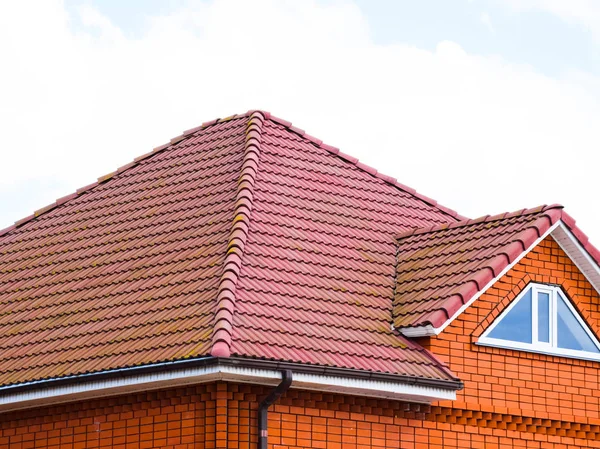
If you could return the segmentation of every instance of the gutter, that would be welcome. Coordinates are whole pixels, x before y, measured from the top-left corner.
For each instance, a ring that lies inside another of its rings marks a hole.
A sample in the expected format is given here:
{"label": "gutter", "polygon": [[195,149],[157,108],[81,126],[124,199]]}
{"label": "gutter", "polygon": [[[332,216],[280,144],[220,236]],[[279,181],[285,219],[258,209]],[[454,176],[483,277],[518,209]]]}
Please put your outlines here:
{"label": "gutter", "polygon": [[4,386],[0,387],[0,395],[7,393],[13,393],[31,391],[40,388],[58,387],[68,385],[75,383],[105,380],[158,372],[169,369],[207,366],[215,363],[217,359],[210,357],[159,363],[118,369],[52,378]]}
{"label": "gutter", "polygon": [[447,380],[422,378],[410,376],[295,363],[237,357],[222,358],[204,357],[114,370],[48,379],[0,387],[0,412],[94,398],[111,396],[218,381],[235,382],[275,386],[281,379],[281,372],[294,371],[293,387],[308,390],[427,403],[439,400],[455,400],[457,391],[464,386],[458,379]]}
{"label": "gutter", "polygon": [[232,366],[240,366],[254,368],[266,368],[280,371],[291,370],[297,373],[311,374],[369,380],[401,383],[414,386],[419,386],[441,388],[457,391],[464,388],[463,382],[458,379],[448,380],[425,378],[407,375],[375,372],[370,371],[347,368],[332,367],[319,365],[310,365],[291,362],[267,360],[261,359],[250,359],[239,357],[230,357],[226,359],[220,359],[220,362]]}
{"label": "gutter", "polygon": [[292,370],[298,373],[381,381],[401,383],[414,386],[423,386],[447,389],[456,391],[462,389],[464,385],[460,380],[447,380],[424,378],[413,376],[373,372],[362,370],[314,365],[307,365],[298,363],[236,357],[221,358],[213,357],[202,357],[204,358],[191,359],[160,363],[120,369],[40,380],[0,387],[0,394],[30,391],[34,389],[68,385],[74,383],[119,378],[144,374],[160,372],[166,369],[189,368],[212,366],[225,366],[275,370],[279,371]]}

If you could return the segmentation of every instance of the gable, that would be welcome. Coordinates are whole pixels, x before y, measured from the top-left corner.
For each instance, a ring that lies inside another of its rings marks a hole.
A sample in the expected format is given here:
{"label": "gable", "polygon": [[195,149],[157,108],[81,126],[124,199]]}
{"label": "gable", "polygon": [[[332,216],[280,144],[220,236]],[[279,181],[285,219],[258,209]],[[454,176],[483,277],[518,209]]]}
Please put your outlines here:
{"label": "gable", "polygon": [[600,404],[600,393],[597,387],[600,373],[599,361],[565,357],[521,350],[486,346],[477,344],[480,337],[513,302],[530,283],[550,284],[560,286],[588,326],[596,335],[600,334],[600,295],[571,259],[551,236],[543,240],[502,276],[439,334],[419,339],[421,344],[448,363],[451,368],[465,382],[465,388],[457,394],[457,401],[468,404],[475,409],[482,406],[529,411],[534,416],[543,411],[542,404],[546,404],[546,411],[558,414],[584,417],[597,416]]}
{"label": "gable", "polygon": [[514,302],[525,289],[527,285],[534,283],[559,287],[588,327],[596,335],[600,335],[600,295],[571,259],[552,237],[547,237],[510,270],[492,287],[481,296],[470,308],[471,320],[476,323],[468,332],[473,342],[477,341],[484,333]]}

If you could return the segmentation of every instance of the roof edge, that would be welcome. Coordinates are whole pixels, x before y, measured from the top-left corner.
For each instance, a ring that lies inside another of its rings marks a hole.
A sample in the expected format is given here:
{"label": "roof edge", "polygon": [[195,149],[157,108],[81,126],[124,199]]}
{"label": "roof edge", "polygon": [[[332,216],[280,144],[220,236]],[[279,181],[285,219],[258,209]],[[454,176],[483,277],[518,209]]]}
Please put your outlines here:
{"label": "roof edge", "polygon": [[[19,409],[137,392],[170,387],[174,388],[219,380],[241,381],[259,384],[277,383],[277,377],[284,370],[292,370],[295,375],[294,387],[317,391],[326,391],[375,397],[389,397],[413,400],[417,398],[424,402],[442,399],[454,399],[456,391],[464,388],[463,382],[456,378],[447,380],[324,366],[241,357],[203,357],[118,369],[12,385],[0,388],[0,413]],[[268,376],[263,375],[268,371]]]}
{"label": "roof edge", "polygon": [[[589,242],[587,238],[573,222],[571,227],[566,221],[572,218],[568,215],[560,221],[561,225],[552,232],[552,237],[595,289],[600,294],[600,253],[596,247]],[[587,239],[582,241],[582,236]]]}
{"label": "roof edge", "polygon": [[231,353],[231,347],[233,327],[233,317],[235,305],[235,295],[250,224],[250,217],[253,207],[254,187],[258,170],[261,150],[262,134],[262,128],[265,118],[264,114],[259,111],[251,112],[246,129],[246,137],[244,155],[236,193],[234,215],[227,246],[226,256],[220,281],[218,286],[212,338],[212,344],[211,355],[215,357],[229,357]]}
{"label": "roof edge", "polygon": [[456,211],[441,205],[436,200],[419,193],[414,189],[399,182],[393,177],[386,175],[371,167],[361,162],[356,158],[341,152],[339,148],[325,144],[319,139],[308,134],[303,130],[294,126],[288,121],[275,116],[265,111],[261,111],[264,115],[266,119],[269,119],[283,126],[290,131],[298,135],[311,142],[318,147],[325,150],[330,153],[339,157],[345,161],[393,186],[438,209],[444,213],[457,220],[467,220],[468,218],[461,215]]}
{"label": "roof edge", "polygon": [[[507,212],[491,216],[489,215],[482,216],[474,219],[463,219],[463,220],[448,224],[434,225],[430,227],[420,228],[405,231],[396,235],[397,240],[406,238],[411,236],[424,234],[468,226],[475,224],[496,221],[521,215],[527,215],[550,211],[553,210],[562,210],[565,206],[558,204],[553,204],[551,205],[543,205],[536,207],[527,209],[523,209],[512,212]],[[555,217],[548,216],[552,221]]]}
{"label": "roof edge", "polygon": [[[453,380],[436,379],[399,374],[369,371],[365,370],[299,363],[238,356],[232,356],[224,358],[209,356],[203,357],[184,359],[132,367],[120,368],[104,371],[67,376],[9,385],[0,387],[0,396],[9,393],[28,391],[39,388],[46,388],[52,386],[61,386],[79,382],[83,380],[103,380],[125,376],[129,373],[134,374],[146,374],[159,372],[165,369],[175,369],[193,367],[208,366],[217,364],[240,367],[269,369],[281,371],[286,370],[291,370],[295,373],[315,374],[383,381],[389,381],[424,386],[444,388],[457,391],[464,387],[463,382],[452,374]],[[442,363],[434,357],[437,363]]]}
{"label": "roof edge", "polygon": [[562,213],[561,220],[573,235],[573,236],[580,244],[591,257],[598,266],[600,266],[600,250],[590,242],[586,234],[578,227],[574,218],[564,211]]}

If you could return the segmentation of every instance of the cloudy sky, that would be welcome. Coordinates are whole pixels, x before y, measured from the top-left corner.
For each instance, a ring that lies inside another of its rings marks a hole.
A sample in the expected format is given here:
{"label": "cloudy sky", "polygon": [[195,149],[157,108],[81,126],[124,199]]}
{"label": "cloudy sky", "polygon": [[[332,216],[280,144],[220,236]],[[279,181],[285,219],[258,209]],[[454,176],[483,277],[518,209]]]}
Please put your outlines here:
{"label": "cloudy sky", "polygon": [[600,118],[600,1],[590,0],[294,0],[128,0],[0,1],[0,131],[2,174],[0,181],[0,228],[71,192],[204,121],[252,109],[264,109],[286,119],[315,136],[467,216],[473,217],[550,203],[562,203],[596,245],[600,244],[599,170]]}

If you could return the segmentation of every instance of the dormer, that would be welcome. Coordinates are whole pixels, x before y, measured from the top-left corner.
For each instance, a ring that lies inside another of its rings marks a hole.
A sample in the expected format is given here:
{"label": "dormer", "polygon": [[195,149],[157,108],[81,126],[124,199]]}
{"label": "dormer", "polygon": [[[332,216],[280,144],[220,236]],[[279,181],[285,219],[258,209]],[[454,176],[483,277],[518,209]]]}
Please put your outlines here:
{"label": "dormer", "polygon": [[[398,237],[396,286],[393,311],[393,326],[408,337],[421,337],[439,335],[445,328],[546,238],[554,240],[585,276],[595,290],[600,292],[600,253],[577,227],[574,220],[562,210],[562,206],[553,205],[437,226],[407,232]],[[594,342],[595,337],[579,316],[565,293],[555,286],[533,285],[522,292],[523,303],[516,301],[512,307],[518,307],[516,312],[522,312],[531,318],[531,349],[547,338],[558,338],[558,324],[549,322],[541,331],[555,332],[552,337],[534,331],[534,317],[540,318],[538,303],[528,299],[530,294],[537,301],[548,297],[549,316],[558,319],[558,309],[566,320],[569,312],[574,314],[574,320],[580,323]],[[500,326],[498,333],[504,326],[501,320],[486,330],[486,336],[493,339],[493,327]],[[506,310],[507,325],[511,322],[510,310]],[[531,312],[521,309],[531,302]],[[594,353],[590,342],[586,346],[590,353]],[[553,340],[544,342],[552,346]],[[558,342],[553,347],[558,350]]]}

